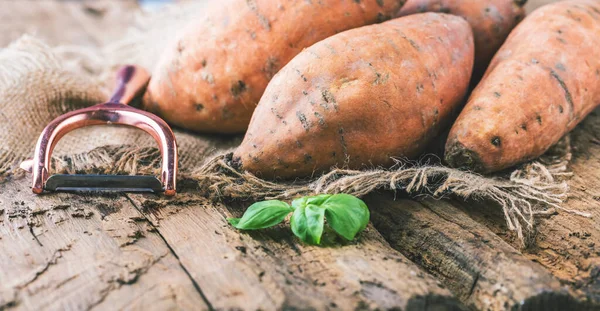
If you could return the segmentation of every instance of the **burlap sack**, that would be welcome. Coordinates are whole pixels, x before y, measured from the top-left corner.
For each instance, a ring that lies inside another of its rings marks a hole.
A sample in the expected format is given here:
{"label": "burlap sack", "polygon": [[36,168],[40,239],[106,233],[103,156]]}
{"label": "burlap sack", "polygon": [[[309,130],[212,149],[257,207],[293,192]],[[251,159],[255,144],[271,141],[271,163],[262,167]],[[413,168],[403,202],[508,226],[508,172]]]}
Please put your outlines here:
{"label": "burlap sack", "polygon": [[[74,54],[63,47],[53,49],[33,37],[25,35],[0,52],[0,115],[4,121],[0,123],[0,138],[3,143],[0,146],[0,178],[15,172],[20,162],[33,156],[33,150],[40,133],[47,124],[58,116],[72,110],[104,102],[108,99],[112,69],[118,66],[116,62],[112,65],[101,68],[96,65],[90,66],[90,61],[98,58],[89,56],[94,50],[85,50],[85,54]],[[64,172],[88,172],[105,170],[111,173],[151,173],[144,163],[136,160],[145,156],[139,154],[141,150],[150,151],[149,147],[155,147],[156,143],[147,133],[134,128],[118,126],[93,126],[72,131],[59,141],[54,152],[54,165]],[[242,137],[202,137],[175,130],[180,152],[180,164],[184,169],[193,167],[204,160],[210,153],[222,148],[231,148],[238,144]],[[110,150],[96,149],[94,148],[111,145]],[[67,161],[64,155],[77,155]],[[87,153],[94,149],[94,153]],[[64,61],[59,55],[68,61]]]}
{"label": "burlap sack", "polygon": [[[222,137],[192,134],[176,130],[182,176],[198,180],[201,189],[214,198],[225,197],[235,199],[289,198],[312,193],[335,193],[342,192],[362,196],[376,189],[403,190],[411,194],[441,197],[447,196],[494,201],[502,208],[509,228],[525,242],[524,231],[534,228],[534,215],[553,213],[566,198],[568,190],[563,178],[569,175],[567,166],[571,156],[568,137],[564,139],[542,158],[522,166],[510,172],[487,177],[448,168],[436,163],[428,164],[400,161],[392,168],[361,171],[334,169],[329,173],[314,180],[290,183],[278,183],[262,180],[246,172],[238,172],[230,164],[228,151],[240,143],[240,137]],[[18,164],[24,159],[32,156],[34,146],[39,134],[46,124],[62,113],[106,100],[112,74],[119,65],[129,63],[141,65],[150,70],[160,54],[160,49],[172,39],[175,30],[202,11],[203,0],[168,9],[152,15],[139,16],[138,21],[121,39],[103,48],[94,50],[75,46],[49,47],[27,35],[0,51],[0,137],[0,179],[19,173]],[[153,140],[145,133],[133,128],[98,126],[77,130],[64,137],[56,148],[52,163],[54,172],[125,174],[158,174],[160,155]]]}

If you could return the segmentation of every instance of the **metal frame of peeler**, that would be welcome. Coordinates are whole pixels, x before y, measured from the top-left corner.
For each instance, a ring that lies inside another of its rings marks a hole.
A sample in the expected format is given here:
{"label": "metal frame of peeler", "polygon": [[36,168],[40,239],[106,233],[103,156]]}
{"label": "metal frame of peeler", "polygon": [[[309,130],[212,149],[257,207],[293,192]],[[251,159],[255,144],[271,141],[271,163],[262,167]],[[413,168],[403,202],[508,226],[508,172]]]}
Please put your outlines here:
{"label": "metal frame of peeler", "polygon": [[46,182],[49,177],[50,161],[52,152],[56,144],[65,134],[78,128],[94,125],[108,125],[113,124],[133,126],[147,132],[158,142],[162,155],[162,170],[161,174],[162,190],[168,197],[176,194],[176,178],[178,161],[177,154],[177,147],[175,137],[171,129],[165,121],[153,114],[124,104],[132,100],[145,87],[150,77],[143,69],[132,66],[126,66],[119,71],[117,80],[118,82],[117,89],[109,102],[69,112],[53,120],[42,132],[37,143],[33,160],[24,161],[21,167],[33,173],[32,191],[37,194],[42,193],[46,187]]}

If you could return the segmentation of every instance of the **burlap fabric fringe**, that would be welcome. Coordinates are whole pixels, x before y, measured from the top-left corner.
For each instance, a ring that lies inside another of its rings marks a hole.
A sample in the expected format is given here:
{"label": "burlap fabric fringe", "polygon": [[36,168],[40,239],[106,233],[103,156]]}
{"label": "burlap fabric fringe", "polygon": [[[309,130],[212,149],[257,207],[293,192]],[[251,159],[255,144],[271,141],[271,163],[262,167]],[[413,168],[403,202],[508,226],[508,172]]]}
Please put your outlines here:
{"label": "burlap fabric fringe", "polygon": [[346,193],[361,197],[376,190],[404,191],[414,196],[429,196],[437,198],[452,196],[462,199],[487,200],[497,203],[502,209],[509,229],[516,232],[518,237],[525,247],[526,242],[525,233],[534,229],[534,217],[538,215],[548,215],[560,210],[588,217],[589,214],[562,208],[560,204],[567,198],[568,188],[565,178],[572,174],[566,169],[571,158],[570,140],[566,136],[544,156],[513,171],[495,176],[483,176],[438,165],[423,165],[398,160],[395,166],[389,169],[355,170],[341,169],[337,168],[309,182],[283,183],[273,182],[261,179],[247,172],[240,172],[231,163],[231,153],[215,157],[190,175],[199,182],[202,189],[207,189],[211,197],[246,200],[267,199],[290,199],[305,195],[326,193],[330,194]]}
{"label": "burlap fabric fringe", "polygon": [[[502,208],[509,229],[515,231],[521,240],[525,241],[525,233],[534,228],[534,216],[555,212],[567,197],[568,188],[564,178],[570,176],[567,167],[571,156],[568,138],[564,139],[546,155],[513,171],[492,176],[482,176],[434,164],[399,161],[390,169],[350,170],[339,168],[313,180],[289,183],[266,181],[246,172],[240,172],[231,165],[229,151],[239,143],[239,137],[231,138],[197,135],[176,131],[180,154],[182,175],[197,180],[201,189],[214,198],[253,200],[267,198],[289,199],[302,195],[317,193],[348,193],[361,196],[378,189],[401,190],[413,195],[438,197],[453,196],[461,198],[494,201]],[[163,47],[166,41],[173,38],[169,34],[204,4],[196,2],[184,8],[166,10],[154,16],[140,16],[138,22],[123,39],[101,49],[91,49],[69,46],[50,48],[32,37],[24,37],[0,52],[0,146],[0,179],[18,173],[18,163],[32,155],[35,142],[43,127],[55,117],[68,111],[104,101],[111,76],[117,66],[124,63],[140,64],[150,69],[159,54],[157,47]],[[160,154],[149,136],[139,130],[102,126],[79,130],[62,138],[52,161],[53,171],[68,173],[157,174]]]}
{"label": "burlap fabric fringe", "polygon": [[[417,163],[398,160],[395,166],[389,169],[353,170],[334,168],[330,172],[310,181],[282,182],[267,181],[247,172],[241,172],[235,168],[231,161],[231,152],[226,152],[211,158],[192,172],[184,172],[184,177],[198,180],[201,189],[209,196],[217,200],[225,198],[243,200],[278,199],[287,200],[306,195],[325,193],[346,193],[361,197],[376,190],[404,191],[416,197],[427,196],[438,198],[452,196],[465,200],[485,200],[494,202],[502,209],[509,229],[515,231],[523,246],[528,245],[527,234],[534,229],[534,217],[541,215],[550,215],[560,210],[586,217],[590,214],[562,208],[560,204],[567,198],[568,187],[565,178],[572,175],[567,169],[571,156],[570,142],[568,135],[542,157],[535,161],[528,163],[513,171],[495,176],[483,176],[438,165],[421,165]],[[132,173],[143,174],[158,174],[160,169],[160,152],[155,148],[136,148],[132,146],[104,146],[86,153],[52,159],[53,170],[63,173],[81,173],[114,174]]]}

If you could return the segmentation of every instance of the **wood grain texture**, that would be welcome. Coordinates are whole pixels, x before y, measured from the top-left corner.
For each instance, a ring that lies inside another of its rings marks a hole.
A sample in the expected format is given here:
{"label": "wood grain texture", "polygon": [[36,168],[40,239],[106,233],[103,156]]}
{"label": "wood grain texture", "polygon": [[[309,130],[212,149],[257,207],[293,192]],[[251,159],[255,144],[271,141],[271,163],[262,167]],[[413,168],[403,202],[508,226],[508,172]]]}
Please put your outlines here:
{"label": "wood grain texture", "polygon": [[138,7],[136,0],[106,1],[40,1],[33,4],[28,1],[22,1],[0,0],[1,7],[0,14],[0,47],[4,47],[24,34],[31,34],[43,39],[47,43],[51,45],[64,44],[88,46],[99,46],[110,42],[122,34],[127,25],[131,24],[133,13]]}
{"label": "wood grain texture", "polygon": [[395,248],[439,278],[466,304],[478,310],[497,310],[517,308],[521,307],[533,310],[560,310],[573,305],[575,299],[553,276],[540,265],[529,260],[484,226],[474,221],[466,214],[455,208],[449,201],[428,199],[421,201],[402,199],[396,201],[382,195],[372,195],[365,200],[372,210],[372,220],[375,226]]}
{"label": "wood grain texture", "polygon": [[132,205],[122,194],[104,195],[87,195],[57,194],[37,196],[30,193],[29,179],[19,179],[0,184],[0,274],[0,309],[39,310],[54,310],[58,309],[77,310],[96,308],[102,309],[202,309],[207,307],[194,285],[173,254],[152,225]]}
{"label": "wood grain texture", "polygon": [[239,216],[243,210],[242,206],[213,204],[199,195],[194,183],[187,183],[173,200],[151,195],[129,195],[138,207],[152,222],[179,257],[215,309],[271,310],[290,309],[347,309],[454,310],[462,309],[456,299],[433,278],[390,247],[372,227],[368,227],[357,242],[344,243],[331,234],[324,236],[324,247],[304,245],[294,238],[288,225],[257,232],[239,232],[226,222],[226,217]]}

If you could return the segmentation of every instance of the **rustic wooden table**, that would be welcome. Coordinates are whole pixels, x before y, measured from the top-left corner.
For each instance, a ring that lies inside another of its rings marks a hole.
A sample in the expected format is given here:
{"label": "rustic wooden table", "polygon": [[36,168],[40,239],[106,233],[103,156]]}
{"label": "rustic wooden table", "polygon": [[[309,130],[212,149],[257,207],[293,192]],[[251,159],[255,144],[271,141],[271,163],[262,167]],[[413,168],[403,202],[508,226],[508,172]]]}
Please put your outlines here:
{"label": "rustic wooden table", "polygon": [[[466,308],[486,310],[570,310],[599,308],[600,297],[600,111],[596,111],[573,133],[574,155],[571,168],[575,176],[570,180],[571,194],[566,206],[591,213],[590,219],[561,212],[546,219],[539,219],[533,248],[521,251],[516,236],[508,232],[499,207],[482,202],[462,202],[447,200],[414,200],[382,192],[365,198],[372,211],[372,223],[356,242],[344,243],[330,236],[325,239],[325,247],[304,246],[291,236],[286,227],[247,233],[238,232],[228,225],[225,218],[242,214],[244,206],[236,204],[214,204],[198,194],[193,181],[180,181],[181,193],[172,199],[146,194],[77,195],[64,193],[36,196],[29,191],[29,179],[12,179],[0,184],[0,310],[79,309],[241,309],[245,310],[302,309],[344,309],[460,310]],[[19,5],[7,0],[1,0],[3,9],[0,13],[0,44],[4,46],[23,32],[33,31],[53,45],[68,42],[91,46],[103,44],[111,31],[120,31],[116,24],[126,26],[126,13],[136,8],[131,1],[112,1],[114,8],[108,11],[90,4],[37,2],[35,7]],[[549,0],[528,3],[530,9]]]}

